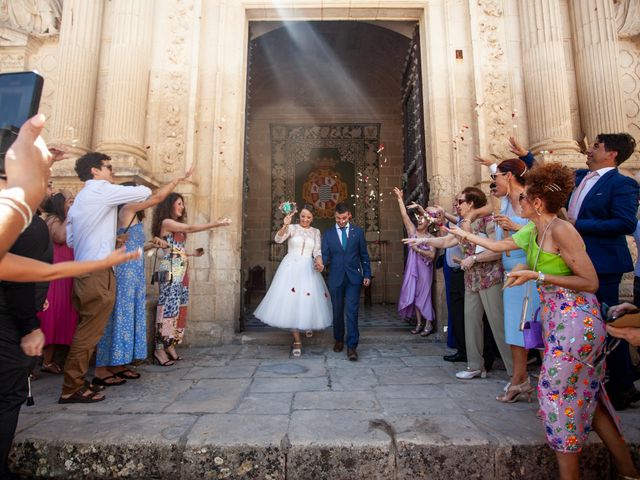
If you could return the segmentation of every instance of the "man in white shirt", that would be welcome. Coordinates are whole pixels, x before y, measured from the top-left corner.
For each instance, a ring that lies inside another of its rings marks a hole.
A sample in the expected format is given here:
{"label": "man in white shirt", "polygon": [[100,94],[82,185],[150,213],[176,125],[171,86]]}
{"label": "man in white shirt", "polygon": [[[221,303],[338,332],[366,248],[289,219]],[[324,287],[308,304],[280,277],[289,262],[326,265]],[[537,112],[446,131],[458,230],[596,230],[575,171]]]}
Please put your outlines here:
{"label": "man in white shirt", "polygon": [[[117,205],[146,200],[151,194],[151,190],[143,185],[137,187],[114,185],[112,167],[109,156],[93,151],[77,159],[75,167],[76,172],[85,185],[76,197],[74,203],[67,214],[67,245],[74,249],[74,256],[77,261],[102,259],[114,250],[116,241],[117,215]],[[85,378],[93,352],[104,331],[115,302],[115,274],[111,268],[74,278],[73,301],[79,315],[78,324],[64,368],[64,382],[59,403],[89,403],[104,400],[104,396],[86,383]]]}

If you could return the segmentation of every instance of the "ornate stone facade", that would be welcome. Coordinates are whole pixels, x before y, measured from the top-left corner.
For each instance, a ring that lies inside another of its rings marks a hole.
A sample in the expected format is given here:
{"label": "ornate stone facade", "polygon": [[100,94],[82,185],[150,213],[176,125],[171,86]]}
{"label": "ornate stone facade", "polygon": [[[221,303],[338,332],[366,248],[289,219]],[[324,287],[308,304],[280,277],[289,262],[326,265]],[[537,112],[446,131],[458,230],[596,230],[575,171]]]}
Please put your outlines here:
{"label": "ornate stone facade", "polygon": [[[225,214],[234,220],[229,229],[190,236],[189,247],[204,247],[208,254],[192,262],[193,294],[190,311],[191,343],[204,345],[231,339],[241,315],[243,257],[252,263],[270,243],[270,211],[243,233],[251,214],[264,208],[263,197],[271,204],[271,151],[254,148],[268,143],[268,124],[379,124],[387,162],[379,164],[379,218],[364,219],[364,223],[377,221],[378,237],[389,242],[387,265],[380,265],[392,289],[377,298],[392,301],[402,270],[402,249],[395,244],[402,233],[394,204],[382,201],[402,177],[403,153],[400,90],[383,97],[365,98],[357,110],[347,108],[354,100],[342,93],[329,112],[322,111],[323,83],[300,85],[290,89],[290,99],[246,115],[253,91],[269,91],[258,71],[248,80],[250,26],[261,22],[260,34],[287,27],[281,20],[370,21],[371,34],[388,29],[410,39],[416,25],[419,31],[426,167],[432,202],[447,205],[457,190],[469,184],[483,184],[488,177],[473,161],[474,154],[500,159],[509,156],[506,140],[512,134],[555,157],[579,165],[583,162],[577,147],[599,130],[628,130],[640,141],[640,51],[639,0],[539,0],[428,0],[333,2],[329,8],[321,0],[294,0],[287,3],[231,0],[91,0],[0,0],[0,72],[37,68],[46,77],[42,110],[50,116],[46,139],[64,144],[74,156],[99,147],[112,153],[121,179],[134,178],[152,185],[161,184],[191,164],[197,165],[194,184],[183,187],[191,223],[201,223]],[[352,83],[358,95],[386,81],[384,68],[372,75],[370,53],[363,50],[353,58],[357,78]],[[77,185],[71,159],[54,167],[57,185]],[[407,52],[379,45],[378,55],[403,59]],[[385,103],[382,118],[372,118],[367,102]],[[638,154],[624,166],[633,173],[640,167]],[[246,129],[252,119],[259,119],[259,128]],[[335,40],[350,38],[346,31]],[[362,48],[347,42],[345,48]]]}

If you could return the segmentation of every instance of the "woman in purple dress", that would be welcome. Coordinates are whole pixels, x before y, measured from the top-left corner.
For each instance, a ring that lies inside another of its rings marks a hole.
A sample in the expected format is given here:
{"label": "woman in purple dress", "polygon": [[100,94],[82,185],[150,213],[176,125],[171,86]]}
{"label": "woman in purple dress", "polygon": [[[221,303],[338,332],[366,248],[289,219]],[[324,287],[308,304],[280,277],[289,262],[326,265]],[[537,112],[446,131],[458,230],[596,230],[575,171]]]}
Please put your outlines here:
{"label": "woman in purple dress", "polygon": [[[403,281],[398,302],[398,312],[402,318],[411,318],[415,313],[416,319],[416,325],[411,334],[419,334],[426,337],[433,332],[434,312],[431,299],[431,289],[433,277],[433,260],[435,256],[435,249],[425,245],[415,245],[409,247]],[[428,231],[430,223],[424,215],[418,215],[418,224],[416,228],[410,218],[403,200],[403,192],[397,188],[393,188],[397,198],[403,223],[409,237],[416,238],[431,236]],[[432,212],[426,211],[426,215],[438,213],[434,211]]]}

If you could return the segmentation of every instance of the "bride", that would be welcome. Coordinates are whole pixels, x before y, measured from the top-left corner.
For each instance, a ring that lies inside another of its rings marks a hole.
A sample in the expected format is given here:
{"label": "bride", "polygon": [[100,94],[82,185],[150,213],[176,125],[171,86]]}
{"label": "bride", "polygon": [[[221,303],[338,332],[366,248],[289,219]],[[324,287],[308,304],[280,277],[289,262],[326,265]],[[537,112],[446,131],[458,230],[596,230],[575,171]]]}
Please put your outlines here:
{"label": "bride", "polygon": [[312,330],[321,330],[332,324],[332,308],[330,296],[322,276],[316,269],[322,263],[320,230],[310,226],[313,220],[313,207],[305,203],[300,212],[299,224],[291,224],[296,209],[284,217],[284,226],[275,234],[275,242],[282,243],[288,239],[287,254],[280,264],[265,296],[255,311],[254,316],[266,324],[276,327],[291,329],[293,337],[292,354],[296,358],[302,354],[300,330],[306,330],[309,337]]}

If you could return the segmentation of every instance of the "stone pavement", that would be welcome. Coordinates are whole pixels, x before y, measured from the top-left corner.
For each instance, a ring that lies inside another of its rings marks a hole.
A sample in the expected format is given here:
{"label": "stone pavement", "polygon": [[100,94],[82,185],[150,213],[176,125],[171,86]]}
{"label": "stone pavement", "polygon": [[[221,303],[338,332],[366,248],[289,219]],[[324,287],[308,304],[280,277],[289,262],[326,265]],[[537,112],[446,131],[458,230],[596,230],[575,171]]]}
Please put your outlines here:
{"label": "stone pavement", "polygon": [[[464,365],[444,363],[441,356],[448,352],[443,344],[405,335],[390,343],[365,343],[359,347],[360,360],[355,363],[332,351],[328,334],[304,348],[303,358],[291,359],[285,345],[239,344],[181,350],[186,359],[171,367],[140,365],[141,379],[107,389],[106,401],[88,405],[57,405],[61,377],[43,376],[33,383],[35,406],[23,407],[14,450],[14,464],[24,477],[178,479],[416,479],[545,479],[557,477],[554,455],[546,445],[541,425],[535,415],[535,401],[503,405],[494,399],[506,383],[505,371],[491,371],[487,379],[457,380],[453,374]],[[586,479],[610,479],[611,471],[608,454],[593,433],[583,455],[583,472]],[[636,460],[640,443],[640,421],[636,409],[621,413],[626,438],[632,443]],[[241,337],[237,341],[255,341],[255,337]],[[289,340],[282,332],[280,344]]]}

